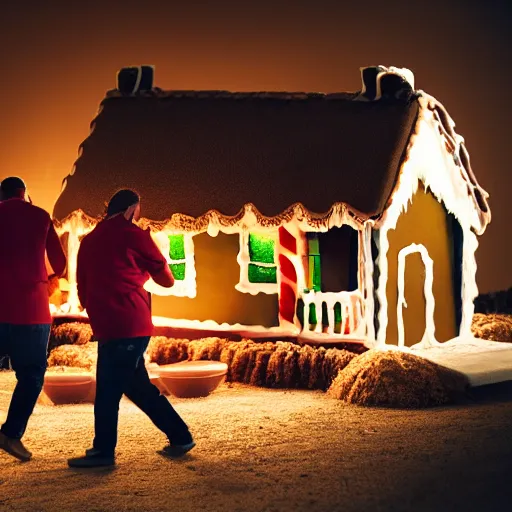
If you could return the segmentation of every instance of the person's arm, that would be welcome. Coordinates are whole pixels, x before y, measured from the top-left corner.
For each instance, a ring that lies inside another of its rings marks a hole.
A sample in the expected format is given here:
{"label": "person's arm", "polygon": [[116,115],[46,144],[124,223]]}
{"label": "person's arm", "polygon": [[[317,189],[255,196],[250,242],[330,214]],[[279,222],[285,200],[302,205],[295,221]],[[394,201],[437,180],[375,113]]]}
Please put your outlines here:
{"label": "person's arm", "polygon": [[46,244],[46,251],[49,262],[54,274],[60,277],[63,275],[66,269],[67,262],[65,254],[52,221],[50,219],[50,223],[47,235]]}
{"label": "person's arm", "polygon": [[174,277],[163,255],[151,237],[149,230],[140,230],[137,237],[137,245],[136,250],[140,267],[142,270],[147,271],[156,284],[166,288],[171,288],[174,284]]}

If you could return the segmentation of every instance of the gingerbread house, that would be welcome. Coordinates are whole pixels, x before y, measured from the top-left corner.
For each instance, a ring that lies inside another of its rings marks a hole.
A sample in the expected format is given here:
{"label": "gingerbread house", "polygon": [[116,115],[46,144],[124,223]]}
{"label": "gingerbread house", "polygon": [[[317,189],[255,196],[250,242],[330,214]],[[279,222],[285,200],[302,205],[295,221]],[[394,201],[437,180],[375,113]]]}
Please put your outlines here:
{"label": "gingerbread house", "polygon": [[362,89],[352,93],[305,93],[198,91],[165,91],[152,86],[153,68],[125,68],[118,73],[118,88],[107,93],[71,173],[65,179],[53,213],[69,255],[69,305],[71,312],[81,313],[76,290],[76,257],[81,237],[99,221],[110,196],[121,187],[135,188],[142,196],[142,226],[149,228],[175,274],[177,286],[166,290],[149,281],[156,324],[205,332],[230,331],[254,337],[294,337],[315,342],[358,342],[369,346],[430,344],[469,334],[474,300],[478,292],[475,279],[477,238],[491,221],[486,192],[476,183],[464,141],[444,107],[435,98],[416,88],[410,70],[377,66],[361,69]]}

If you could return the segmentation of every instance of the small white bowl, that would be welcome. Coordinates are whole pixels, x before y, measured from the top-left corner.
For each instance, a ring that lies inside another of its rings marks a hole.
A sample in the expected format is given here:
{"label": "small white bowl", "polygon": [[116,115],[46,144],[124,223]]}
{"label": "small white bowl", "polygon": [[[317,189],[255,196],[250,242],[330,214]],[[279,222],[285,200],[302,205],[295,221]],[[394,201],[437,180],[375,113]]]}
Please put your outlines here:
{"label": "small white bowl", "polygon": [[214,390],[215,390],[224,379],[228,368],[227,364],[217,361],[185,361],[183,362],[166,365],[161,366],[153,371],[159,375],[159,379],[170,393],[176,397],[185,398],[202,397],[207,396]]}
{"label": "small white bowl", "polygon": [[47,373],[45,376],[43,390],[50,400],[56,405],[86,402],[94,402],[95,388],[95,380],[92,374],[88,373],[79,374],[69,373]]}

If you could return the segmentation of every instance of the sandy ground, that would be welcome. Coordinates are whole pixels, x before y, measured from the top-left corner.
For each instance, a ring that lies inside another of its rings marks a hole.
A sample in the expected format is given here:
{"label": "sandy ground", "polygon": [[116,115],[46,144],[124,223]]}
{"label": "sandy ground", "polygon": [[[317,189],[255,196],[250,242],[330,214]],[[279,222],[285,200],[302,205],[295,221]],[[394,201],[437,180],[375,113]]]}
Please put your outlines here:
{"label": "sandy ground", "polygon": [[[91,443],[93,422],[92,405],[37,406],[24,440],[34,454],[34,459],[25,465],[0,452],[0,510],[5,511],[243,511],[446,511],[451,510],[480,511],[510,510],[512,457],[512,385],[508,382],[489,389],[476,388],[474,398],[462,405],[415,411],[364,408],[345,404],[317,391],[272,390],[239,385],[223,385],[207,398],[171,400],[195,433],[197,446],[183,461],[168,460],[154,452],[165,444],[165,438],[134,405],[124,399],[121,405],[118,465],[114,470],[71,470],[66,467],[66,458],[76,455]],[[12,372],[0,372],[0,422],[4,420],[14,382]]]}

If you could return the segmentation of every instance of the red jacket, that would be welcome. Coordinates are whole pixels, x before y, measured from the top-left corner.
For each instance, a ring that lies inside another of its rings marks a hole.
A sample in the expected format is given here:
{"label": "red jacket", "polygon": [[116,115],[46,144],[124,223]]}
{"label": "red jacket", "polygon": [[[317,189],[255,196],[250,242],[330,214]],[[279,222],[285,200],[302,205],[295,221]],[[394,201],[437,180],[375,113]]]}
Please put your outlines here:
{"label": "red jacket", "polygon": [[44,210],[20,199],[14,198],[0,202],[0,323],[21,324],[47,324],[53,322],[49,311],[48,280],[45,258],[46,253],[53,270],[59,276],[64,273],[66,266],[66,258],[49,214]]}
{"label": "red jacket", "polygon": [[121,215],[101,222],[82,240],[78,254],[77,269],[77,277],[78,293],[81,304],[86,309],[95,337],[101,342],[116,339],[146,336],[151,336],[153,330],[150,294],[142,288],[151,275],[155,282],[165,287],[174,285],[174,278],[164,257],[152,239],[149,232],[141,229]]}

